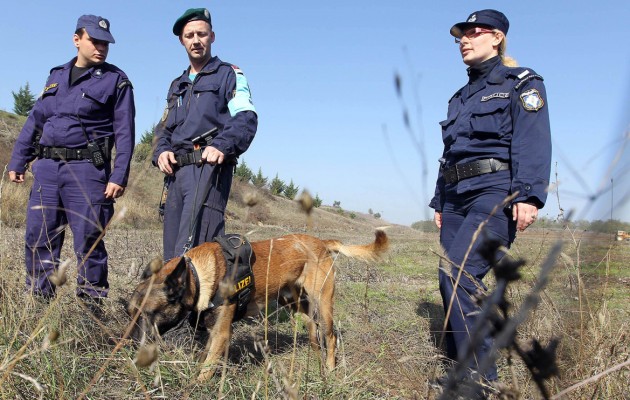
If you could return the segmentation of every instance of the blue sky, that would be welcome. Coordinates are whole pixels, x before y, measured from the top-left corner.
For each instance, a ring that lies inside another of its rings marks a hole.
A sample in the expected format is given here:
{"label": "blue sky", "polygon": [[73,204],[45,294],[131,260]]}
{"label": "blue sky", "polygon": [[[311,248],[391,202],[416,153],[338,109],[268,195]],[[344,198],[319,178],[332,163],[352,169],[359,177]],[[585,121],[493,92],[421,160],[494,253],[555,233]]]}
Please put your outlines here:
{"label": "blue sky", "polygon": [[[328,205],[339,200],[343,209],[380,212],[387,221],[404,224],[433,217],[427,205],[433,191],[442,144],[438,122],[444,119],[448,100],[466,81],[466,71],[448,29],[473,11],[485,8],[498,8],[509,17],[508,52],[523,66],[532,68],[546,79],[553,140],[552,181],[559,181],[559,196],[552,192],[541,214],[555,219],[561,206],[567,212],[575,209],[575,218],[602,219],[614,218],[630,221],[630,152],[627,148],[630,123],[630,54],[628,50],[630,5],[629,1],[579,2],[564,0],[524,2],[488,1],[437,1],[392,0],[385,2],[350,1],[196,2],[111,0],[106,2],[57,0],[6,3],[0,18],[0,47],[4,54],[0,69],[0,109],[13,111],[12,93],[29,81],[33,93],[39,93],[51,67],[68,62],[76,53],[71,41],[78,15],[94,14],[109,18],[115,40],[107,60],[123,69],[133,82],[136,101],[138,138],[162,116],[168,84],[187,67],[186,53],[170,30],[175,20],[188,7],[206,7],[211,11],[216,38],[212,53],[240,67],[248,78],[260,119],[258,133],[249,151],[242,157],[250,168],[269,177],[278,176],[316,194]],[[394,89],[394,74],[402,76],[403,98],[399,100]],[[407,131],[402,121],[402,109],[408,109],[413,130]]]}

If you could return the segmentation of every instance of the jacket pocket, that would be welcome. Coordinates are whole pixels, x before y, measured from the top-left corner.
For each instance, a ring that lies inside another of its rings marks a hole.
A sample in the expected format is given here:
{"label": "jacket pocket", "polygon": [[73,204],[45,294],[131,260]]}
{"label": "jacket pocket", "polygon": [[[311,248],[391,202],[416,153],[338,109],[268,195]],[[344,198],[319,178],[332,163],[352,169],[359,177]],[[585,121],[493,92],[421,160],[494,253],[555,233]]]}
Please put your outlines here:
{"label": "jacket pocket", "polygon": [[484,138],[499,138],[512,131],[511,123],[510,110],[509,108],[510,102],[509,98],[507,99],[494,99],[487,102],[480,103],[476,109],[472,110],[471,121],[471,129],[473,137]]}
{"label": "jacket pocket", "polygon": [[168,108],[168,112],[165,123],[166,127],[172,131],[176,127],[182,124],[185,119],[185,107],[184,100],[186,89],[181,89],[183,90],[176,91],[171,94],[168,100],[167,106]]}
{"label": "jacket pocket", "polygon": [[439,123],[442,129],[442,137],[444,145],[447,146],[455,141],[455,134],[453,129],[456,118],[456,116],[452,116],[440,122]]}
{"label": "jacket pocket", "polygon": [[96,88],[88,87],[86,88],[82,88],[82,95],[78,102],[77,111],[78,109],[78,115],[82,118],[94,120],[95,119],[103,119],[110,118],[111,110],[108,104],[111,95],[102,88]]}

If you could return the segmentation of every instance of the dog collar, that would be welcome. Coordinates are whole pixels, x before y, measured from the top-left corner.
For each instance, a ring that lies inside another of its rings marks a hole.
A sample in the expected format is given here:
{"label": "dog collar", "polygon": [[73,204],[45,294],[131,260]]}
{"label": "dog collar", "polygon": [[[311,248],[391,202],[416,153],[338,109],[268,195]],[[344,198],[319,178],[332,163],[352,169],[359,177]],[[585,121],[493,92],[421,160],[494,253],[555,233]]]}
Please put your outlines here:
{"label": "dog collar", "polygon": [[188,268],[191,272],[193,276],[194,280],[195,290],[194,303],[194,307],[197,307],[200,295],[200,290],[201,290],[199,277],[196,269],[192,261],[189,257],[185,257],[186,264]]}

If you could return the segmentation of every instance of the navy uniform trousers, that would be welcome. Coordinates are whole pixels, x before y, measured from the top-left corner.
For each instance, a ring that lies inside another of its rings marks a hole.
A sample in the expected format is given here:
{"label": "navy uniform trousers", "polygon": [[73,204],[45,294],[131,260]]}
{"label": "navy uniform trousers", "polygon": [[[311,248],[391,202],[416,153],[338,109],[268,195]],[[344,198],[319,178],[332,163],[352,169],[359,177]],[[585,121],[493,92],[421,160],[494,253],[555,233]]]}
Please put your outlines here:
{"label": "navy uniform trousers", "polygon": [[[164,257],[165,261],[182,255],[191,233],[191,227],[195,226],[191,248],[205,242],[213,241],[214,237],[224,234],[225,225],[224,216],[231,186],[233,165],[227,165],[213,166],[209,164],[197,165],[191,164],[176,169],[171,181],[165,206],[163,235]],[[208,196],[204,198],[208,184],[212,185]]]}
{"label": "navy uniform trousers", "polygon": [[74,252],[77,258],[78,270],[77,294],[93,297],[106,297],[108,292],[108,257],[104,243],[100,236],[112,217],[114,211],[113,200],[106,199],[104,193],[109,177],[109,167],[97,168],[89,161],[57,161],[49,159],[38,159],[32,166],[34,181],[28,202],[25,241],[25,258],[27,269],[26,286],[37,295],[48,297],[55,295],[55,288],[48,278],[58,268],[60,261],[60,254],[64,241],[66,224],[70,226],[74,237]]}
{"label": "navy uniform trousers", "polygon": [[[456,185],[446,185],[445,202],[442,213],[442,225],[440,235],[440,241],[445,250],[448,259],[455,263],[446,266],[451,272],[452,278],[443,271],[439,270],[439,284],[445,311],[449,308],[453,296],[455,279],[458,275],[458,270],[470,246],[474,234],[482,222],[488,220],[483,232],[488,236],[499,240],[502,245],[509,247],[515,238],[516,224],[512,219],[510,210],[500,206],[495,214],[490,216],[494,207],[502,202],[508,195],[508,190],[501,187],[491,187],[459,194],[455,193]],[[462,274],[452,304],[445,337],[448,358],[456,361],[464,350],[465,345],[470,339],[475,321],[474,313],[481,310],[472,297],[478,289],[469,278]],[[474,277],[479,285],[485,289],[482,280],[491,267],[486,260],[478,254],[477,249],[483,241],[483,234],[479,234],[465,262],[464,270]],[[477,367],[478,361],[488,353],[493,343],[492,337],[485,337],[482,346],[476,349],[476,357],[469,366],[473,370],[478,371],[488,382],[498,379],[496,364],[486,371],[479,371]]]}

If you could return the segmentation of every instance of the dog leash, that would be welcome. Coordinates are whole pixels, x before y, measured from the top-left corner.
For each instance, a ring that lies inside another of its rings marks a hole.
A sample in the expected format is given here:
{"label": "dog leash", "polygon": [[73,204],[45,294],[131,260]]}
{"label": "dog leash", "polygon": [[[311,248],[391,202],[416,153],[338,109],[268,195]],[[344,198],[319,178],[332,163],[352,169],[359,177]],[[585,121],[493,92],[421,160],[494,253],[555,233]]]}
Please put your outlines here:
{"label": "dog leash", "polygon": [[[211,189],[214,177],[221,168],[218,164],[214,166],[206,185],[205,191],[200,204],[196,213],[194,211],[191,215],[190,227],[189,234],[187,241],[183,247],[182,255],[189,251],[192,247],[193,239],[195,235],[198,223],[198,221],[201,217],[202,212],[203,208],[203,202],[208,196]],[[193,210],[197,209],[197,198],[198,191],[203,174],[203,170],[205,166],[205,162],[201,167],[198,184],[196,186],[193,206]]]}

